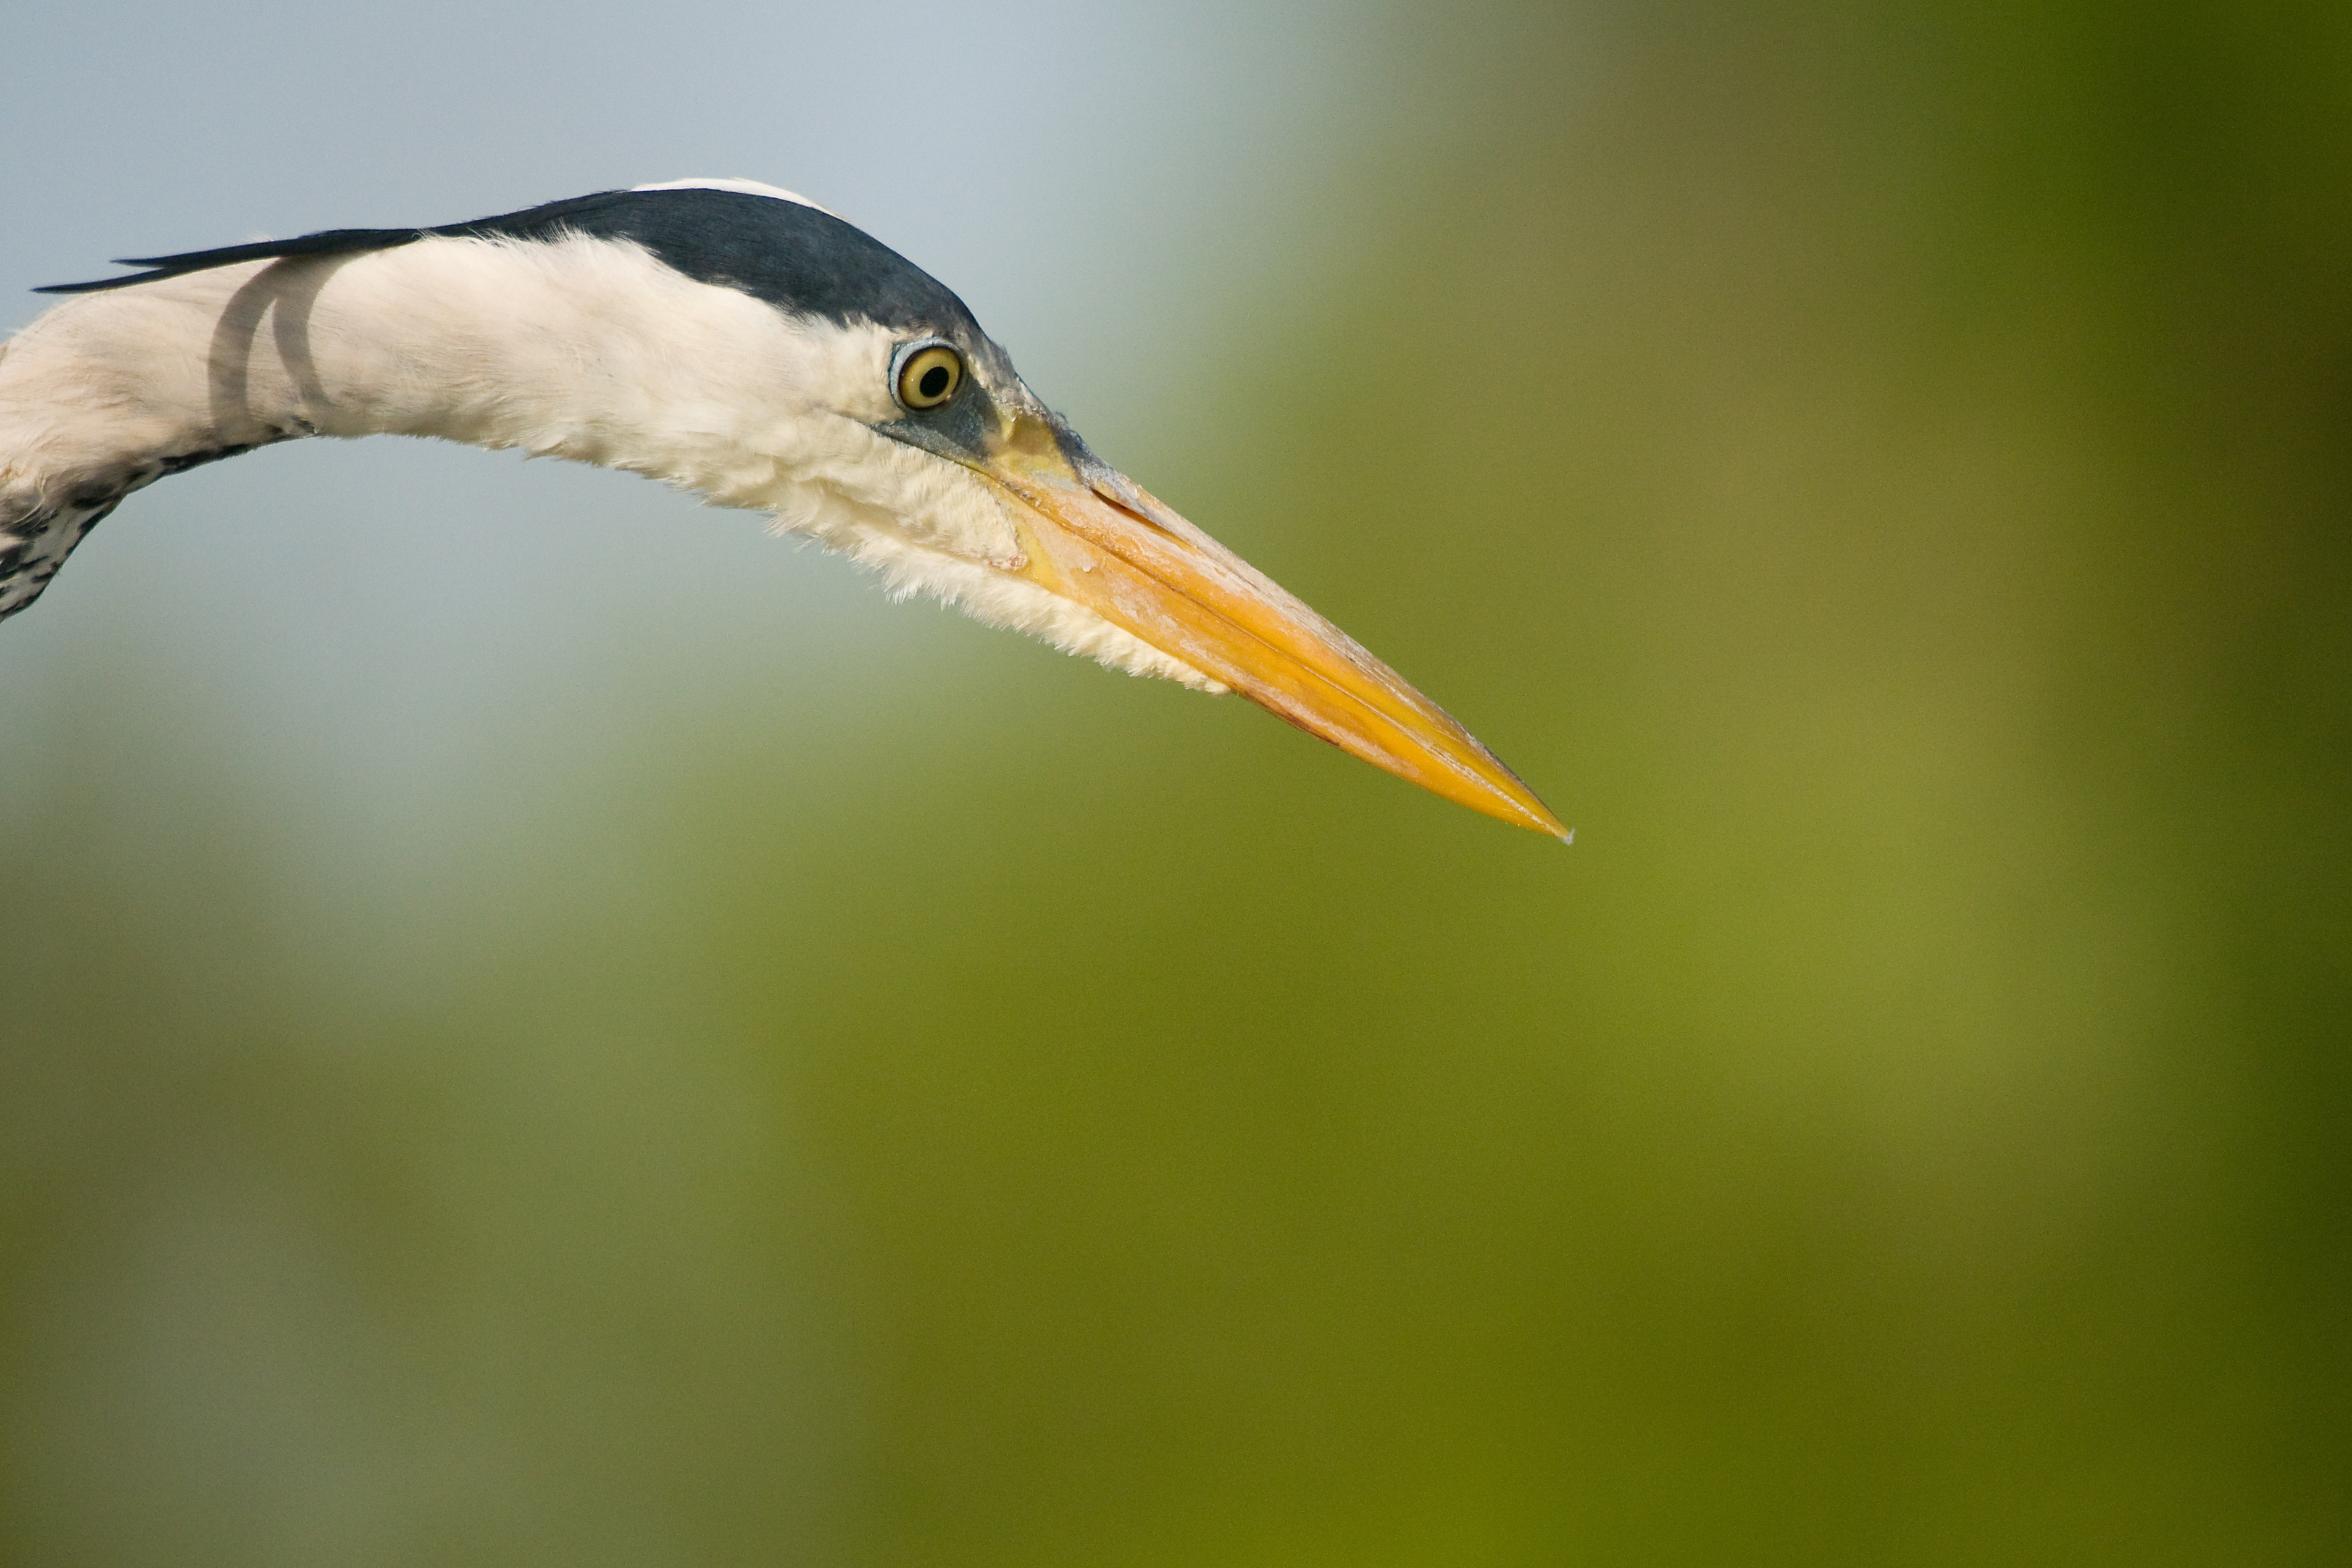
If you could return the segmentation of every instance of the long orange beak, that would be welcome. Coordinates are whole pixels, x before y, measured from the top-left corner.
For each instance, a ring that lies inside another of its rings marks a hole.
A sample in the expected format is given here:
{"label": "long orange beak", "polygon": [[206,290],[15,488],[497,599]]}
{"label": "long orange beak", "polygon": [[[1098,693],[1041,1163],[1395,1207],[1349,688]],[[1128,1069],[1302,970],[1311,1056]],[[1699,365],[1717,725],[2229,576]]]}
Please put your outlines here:
{"label": "long orange beak", "polygon": [[1024,504],[1012,508],[1027,561],[1013,572],[1101,616],[1152,646],[1235,689],[1283,720],[1373,764],[1477,811],[1568,841],[1573,836],[1507,767],[1452,718],[1336,626],[1117,471],[1091,464],[1082,475],[1041,421],[1021,418],[985,464],[971,465]]}

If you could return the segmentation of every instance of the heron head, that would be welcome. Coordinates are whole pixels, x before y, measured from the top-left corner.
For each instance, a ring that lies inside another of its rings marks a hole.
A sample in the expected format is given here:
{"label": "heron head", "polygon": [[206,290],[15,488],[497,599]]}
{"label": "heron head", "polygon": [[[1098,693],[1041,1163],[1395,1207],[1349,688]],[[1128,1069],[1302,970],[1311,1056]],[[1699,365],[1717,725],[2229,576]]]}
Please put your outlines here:
{"label": "heron head", "polygon": [[[873,432],[955,473],[961,499],[985,498],[982,507],[940,505],[941,513],[998,521],[1002,533],[982,523],[974,557],[1003,584],[1051,595],[1055,640],[1078,645],[1093,622],[1110,646],[1087,648],[1115,663],[1239,693],[1300,729],[1442,795],[1521,826],[1565,838],[1567,831],[1523,784],[1456,721],[1343,632],[1099,457],[1013,372],[1008,356],[965,316],[896,333],[874,357]],[[1160,658],[1118,658],[1129,638]]]}

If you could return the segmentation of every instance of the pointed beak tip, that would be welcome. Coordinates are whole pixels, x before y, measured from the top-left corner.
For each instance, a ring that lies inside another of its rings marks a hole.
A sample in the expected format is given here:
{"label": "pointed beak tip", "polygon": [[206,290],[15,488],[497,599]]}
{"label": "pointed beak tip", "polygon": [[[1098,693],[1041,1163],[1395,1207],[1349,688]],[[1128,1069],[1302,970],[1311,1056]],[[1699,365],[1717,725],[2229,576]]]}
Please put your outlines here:
{"label": "pointed beak tip", "polygon": [[1572,846],[1575,838],[1575,829],[1565,825],[1529,793],[1521,797],[1516,791],[1508,799],[1513,809],[1508,815],[1498,811],[1490,814],[1555,840],[1565,846]]}

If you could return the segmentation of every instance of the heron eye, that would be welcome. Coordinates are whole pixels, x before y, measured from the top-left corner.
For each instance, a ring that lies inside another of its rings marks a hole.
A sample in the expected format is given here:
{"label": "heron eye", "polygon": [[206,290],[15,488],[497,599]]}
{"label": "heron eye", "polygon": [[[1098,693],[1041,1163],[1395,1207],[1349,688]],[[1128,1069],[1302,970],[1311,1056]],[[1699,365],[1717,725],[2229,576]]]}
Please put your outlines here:
{"label": "heron eye", "polygon": [[895,388],[898,402],[912,410],[925,410],[940,406],[954,395],[963,377],[963,363],[956,350],[945,344],[933,342],[906,355],[899,367]]}

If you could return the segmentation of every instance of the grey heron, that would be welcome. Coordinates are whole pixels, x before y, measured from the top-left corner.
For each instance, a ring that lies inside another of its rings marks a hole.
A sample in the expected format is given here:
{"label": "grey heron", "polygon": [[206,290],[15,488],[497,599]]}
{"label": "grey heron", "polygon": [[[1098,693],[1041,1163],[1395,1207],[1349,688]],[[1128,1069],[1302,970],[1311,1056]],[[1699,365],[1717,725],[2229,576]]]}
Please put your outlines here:
{"label": "grey heron", "polygon": [[728,506],[753,509],[878,573],[898,592],[919,592],[1126,671],[1243,695],[1289,722],[1394,773],[1496,817],[1566,839],[1568,832],[1526,786],[1453,719],[1343,633],[1104,461],[1034,395],[955,294],[858,228],[792,192],[742,180],[692,180],[608,191],[442,227],[346,230],[128,261],[134,274],[41,290],[70,297],[0,346],[0,618],[30,605],[87,531],[132,491],[187,468],[297,437],[404,434],[557,457],[646,474]]}

